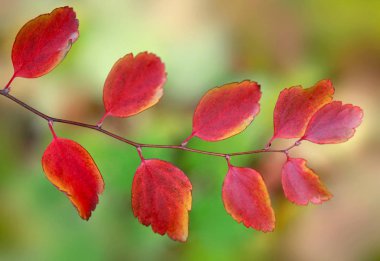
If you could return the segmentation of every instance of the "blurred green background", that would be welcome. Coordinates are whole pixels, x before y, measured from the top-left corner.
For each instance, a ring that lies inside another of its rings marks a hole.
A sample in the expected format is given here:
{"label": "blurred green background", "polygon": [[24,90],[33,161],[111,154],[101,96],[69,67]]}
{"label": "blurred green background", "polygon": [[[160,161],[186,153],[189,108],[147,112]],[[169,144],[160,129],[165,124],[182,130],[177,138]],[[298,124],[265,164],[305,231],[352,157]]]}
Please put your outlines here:
{"label": "blurred green background", "polygon": [[[90,152],[100,168],[106,183],[106,189],[95,212],[89,222],[82,221],[66,197],[47,181],[42,171],[40,159],[52,137],[45,122],[0,96],[0,260],[380,260],[380,209],[379,140],[380,34],[380,0],[317,1],[199,0],[52,1],[2,0],[0,4],[0,80],[4,86],[13,72],[10,56],[14,37],[24,23],[40,14],[49,12],[56,7],[66,5],[73,6],[80,21],[80,37],[62,64],[49,74],[39,79],[15,79],[12,94],[50,115],[95,124],[103,114],[102,99],[103,82],[115,61],[127,53],[147,50],[160,56],[166,64],[168,78],[163,99],[155,107],[128,119],[107,119],[104,127],[131,139],[145,143],[178,144],[190,133],[193,110],[203,93],[210,88],[229,82],[247,79],[258,81],[262,86],[261,113],[245,132],[226,141],[209,143],[194,139],[189,146],[209,150],[231,152],[262,148],[272,134],[272,113],[280,89],[294,85],[310,86],[321,79],[330,78],[336,87],[335,99],[361,106],[365,113],[365,118],[356,135],[347,143],[336,145],[316,145],[307,142],[292,152],[304,157],[334,195],[332,200],[322,205],[297,207],[284,199],[280,182],[280,169],[285,157],[281,155],[258,155],[233,158],[233,164],[253,167],[261,173],[268,186],[277,220],[275,232],[264,234],[238,224],[225,212],[221,199],[221,186],[227,169],[224,159],[170,150],[144,149],[144,155],[171,161],[185,172],[193,183],[193,209],[190,213],[189,240],[183,245],[153,233],[150,228],[139,224],[131,212],[130,193],[133,174],[139,163],[137,154],[133,148],[90,130],[56,124],[58,135],[78,141]],[[276,141],[274,147],[284,147],[292,141]]]}

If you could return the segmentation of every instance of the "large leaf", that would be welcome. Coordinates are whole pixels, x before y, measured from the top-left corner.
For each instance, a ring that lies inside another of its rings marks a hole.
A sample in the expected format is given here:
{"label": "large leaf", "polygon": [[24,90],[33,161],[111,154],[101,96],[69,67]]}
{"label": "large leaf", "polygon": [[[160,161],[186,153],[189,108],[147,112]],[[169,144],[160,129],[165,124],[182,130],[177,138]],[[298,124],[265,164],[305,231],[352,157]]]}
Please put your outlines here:
{"label": "large leaf", "polygon": [[339,100],[326,105],[316,112],[311,119],[307,127],[305,134],[302,139],[308,140],[315,143],[322,144],[342,143],[354,136],[355,130],[362,122],[363,112],[361,108],[350,104],[343,105]]}
{"label": "large leaf", "polygon": [[260,87],[256,82],[246,81],[238,83],[231,83],[212,89],[205,94],[200,101],[195,111],[193,119],[193,129],[191,137],[196,136],[204,140],[211,141],[215,141],[222,140],[242,132],[252,121],[259,112],[260,108],[259,102],[261,95]]}
{"label": "large leaf", "polygon": [[42,160],[43,169],[48,179],[60,190],[65,193],[76,208],[83,219],[87,220],[91,217],[91,212],[95,209],[98,202],[98,195],[102,193],[104,189],[104,184],[103,179],[95,163],[89,153],[80,145],[72,140],[55,137],[45,151]]}
{"label": "large leaf", "polygon": [[316,204],[320,204],[324,201],[329,200],[332,196],[330,193],[321,182],[318,176],[314,172],[314,171],[306,166],[306,160],[299,158],[288,158],[282,169],[282,184],[285,195],[287,199],[294,203],[298,205],[306,205],[310,202]]}
{"label": "large leaf", "polygon": [[162,235],[166,234],[174,240],[183,242],[187,240],[188,234],[188,211],[190,211],[192,199],[191,194],[192,185],[186,175],[180,169],[168,162],[157,159],[144,159],[138,168],[133,179],[132,190],[132,205],[134,214],[142,224],[147,226],[151,225],[154,232]]}
{"label": "large leaf", "polygon": [[229,169],[224,181],[222,191],[222,197],[226,211],[238,222],[242,222],[247,227],[251,227],[257,230],[268,232],[273,230],[275,226],[275,218],[268,192],[264,182],[260,174],[255,170],[248,168],[235,167],[230,165]]}
{"label": "large leaf", "polygon": [[151,53],[143,52],[134,57],[133,54],[129,54],[118,60],[111,70],[105,82],[103,92],[103,99],[106,113],[103,118],[103,121],[106,116],[125,117],[129,117],[143,111],[157,103],[163,94],[163,86],[166,80],[165,66],[157,56]]}
{"label": "large leaf", "polygon": [[70,49],[72,44],[76,41],[79,35],[78,28],[79,24],[75,13],[71,7],[62,7],[54,10],[50,13],[41,15],[26,23],[18,33],[13,46],[12,53],[12,60],[14,68],[14,77],[37,78],[49,72],[57,66],[63,59]]}

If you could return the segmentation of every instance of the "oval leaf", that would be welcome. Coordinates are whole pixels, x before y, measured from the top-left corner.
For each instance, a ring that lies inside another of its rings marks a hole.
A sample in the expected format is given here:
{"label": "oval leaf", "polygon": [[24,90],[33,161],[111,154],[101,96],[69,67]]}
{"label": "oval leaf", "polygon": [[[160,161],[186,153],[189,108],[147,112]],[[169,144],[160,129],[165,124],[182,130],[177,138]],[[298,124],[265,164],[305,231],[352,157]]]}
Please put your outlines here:
{"label": "oval leaf", "polygon": [[204,140],[211,141],[216,141],[226,139],[243,131],[252,121],[259,112],[260,108],[259,102],[261,95],[260,87],[256,82],[246,81],[238,83],[231,83],[209,90],[202,98],[195,111],[193,119],[193,131],[191,137],[196,136]]}
{"label": "oval leaf", "polygon": [[278,138],[298,138],[303,136],[308,123],[313,114],[320,108],[331,101],[334,93],[334,89],[330,80],[322,80],[310,88],[304,89],[300,86],[292,87],[288,89],[284,89],[280,94],[274,110],[274,134],[271,140]]}
{"label": "oval leaf", "polygon": [[71,7],[62,7],[54,10],[50,13],[41,15],[25,24],[19,32],[15,40],[12,51],[12,60],[14,68],[14,77],[34,78],[39,77],[49,72],[57,66],[63,59],[70,49],[72,44],[76,41],[79,35],[78,28],[79,24],[75,13]]}
{"label": "oval leaf", "polygon": [[223,184],[222,195],[223,200],[226,211],[238,222],[242,222],[246,227],[250,227],[265,232],[273,231],[275,224],[275,218],[268,192],[264,182],[260,174],[253,169],[230,166]]}
{"label": "oval leaf", "polygon": [[186,175],[178,168],[168,162],[157,159],[149,159],[142,161],[135,174],[132,186],[132,205],[134,214],[143,225],[147,226],[151,225],[154,232],[163,235],[166,233],[171,239],[183,242],[187,240],[188,234],[188,212],[191,208],[191,203],[192,199],[191,194],[192,185]]}
{"label": "oval leaf", "polygon": [[48,179],[60,190],[65,193],[73,204],[77,209],[81,218],[87,220],[91,217],[91,212],[95,209],[98,202],[98,195],[102,193],[104,189],[104,184],[103,179],[95,163],[89,153],[79,144],[71,140],[60,138],[54,138],[45,151],[42,160],[43,169]]}
{"label": "oval leaf", "polygon": [[310,202],[316,204],[320,204],[325,201],[329,200],[332,196],[328,190],[324,186],[321,182],[319,178],[314,172],[314,171],[306,166],[306,160],[299,158],[288,158],[282,169],[282,184],[285,195],[288,200],[298,205],[306,205]]}
{"label": "oval leaf", "polygon": [[339,100],[328,104],[323,107],[314,114],[309,123],[305,134],[302,139],[311,141],[312,142],[320,144],[331,144],[344,142],[351,138],[354,134],[356,129],[362,122],[363,112],[361,108],[350,104],[343,105]]}
{"label": "oval leaf", "polygon": [[145,52],[139,54],[135,57],[131,53],[118,60],[111,70],[105,82],[103,93],[103,99],[106,112],[105,116],[126,117],[139,113],[156,104],[163,94],[163,86],[166,80],[165,65],[161,62],[160,58],[153,54]]}

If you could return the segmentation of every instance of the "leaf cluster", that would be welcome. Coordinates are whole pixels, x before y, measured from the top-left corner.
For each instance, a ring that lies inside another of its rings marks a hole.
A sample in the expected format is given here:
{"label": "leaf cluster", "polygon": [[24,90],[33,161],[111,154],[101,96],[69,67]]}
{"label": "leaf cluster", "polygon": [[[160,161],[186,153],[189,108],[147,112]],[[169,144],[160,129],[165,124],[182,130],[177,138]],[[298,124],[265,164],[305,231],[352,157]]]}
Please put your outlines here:
{"label": "leaf cluster", "polygon": [[[104,190],[104,183],[101,173],[89,153],[77,142],[58,136],[54,131],[53,122],[61,122],[99,130],[106,134],[136,147],[141,162],[135,173],[132,186],[132,205],[133,213],[143,225],[151,226],[153,231],[162,235],[166,234],[174,240],[185,242],[188,236],[188,214],[192,206],[192,185],[185,173],[171,163],[158,159],[145,159],[141,147],[176,149],[181,149],[193,152],[225,157],[228,169],[222,188],[222,199],[226,210],[237,222],[241,222],[247,227],[266,232],[272,231],[275,226],[275,217],[268,191],[260,173],[251,168],[235,166],[231,163],[231,157],[239,155],[269,152],[281,152],[287,157],[282,167],[282,185],[286,198],[297,205],[318,204],[331,198],[331,194],[322,183],[316,173],[307,166],[305,159],[292,157],[288,151],[306,141],[318,144],[332,144],[344,142],[353,136],[356,128],[361,124],[363,113],[360,107],[333,100],[334,90],[331,80],[322,80],[309,88],[297,86],[285,89],[280,93],[274,111],[274,132],[265,149],[231,154],[202,151],[187,147],[188,142],[195,137],[211,143],[229,138],[240,133],[249,126],[260,111],[260,100],[262,95],[259,83],[248,80],[236,83],[229,83],[209,90],[200,100],[194,111],[192,133],[179,145],[143,145],[117,136],[101,128],[104,121],[109,117],[127,118],[137,114],[155,105],[162,97],[167,76],[164,64],[157,55],[147,52],[136,54],[127,54],[116,62],[105,81],[103,92],[104,114],[96,125],[91,125],[52,118],[25,104],[9,94],[14,79],[18,77],[33,78],[42,76],[53,70],[64,58],[79,35],[79,23],[73,9],[69,7],[61,7],[35,18],[24,25],[17,35],[12,49],[13,75],[1,94],[9,98],[48,121],[53,138],[43,154],[42,161],[43,170],[50,182],[66,195],[78,211],[81,218],[88,220],[99,202],[99,196]],[[291,147],[281,150],[270,150],[271,142],[277,138],[288,139],[298,139]]]}

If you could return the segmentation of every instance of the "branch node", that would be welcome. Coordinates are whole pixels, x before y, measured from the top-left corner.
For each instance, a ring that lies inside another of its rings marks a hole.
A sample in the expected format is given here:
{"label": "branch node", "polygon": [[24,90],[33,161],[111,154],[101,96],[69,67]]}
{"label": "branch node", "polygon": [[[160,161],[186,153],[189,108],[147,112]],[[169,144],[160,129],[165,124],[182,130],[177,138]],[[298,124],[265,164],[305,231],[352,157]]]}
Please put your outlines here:
{"label": "branch node", "polygon": [[101,128],[101,127],[105,119],[108,115],[108,112],[105,112],[105,113],[96,125],[100,130]]}
{"label": "branch node", "polygon": [[57,137],[57,136],[53,128],[54,121],[51,119],[48,120],[48,125],[50,130],[52,134],[54,139],[58,138]]}
{"label": "branch node", "polygon": [[14,73],[9,81],[6,85],[4,89],[3,90],[5,94],[8,94],[10,92],[11,86],[10,86],[13,81],[14,80],[16,76],[16,72],[14,72]]}
{"label": "branch node", "polygon": [[186,146],[190,140],[194,135],[196,133],[192,132],[181,144],[181,147],[186,147]]}
{"label": "branch node", "polygon": [[6,95],[10,92],[10,88],[8,87],[9,88],[5,87],[2,91],[1,89],[1,93],[5,95]]}
{"label": "branch node", "polygon": [[271,137],[271,138],[267,143],[265,146],[264,150],[269,150],[272,145],[272,141],[274,140],[274,137]]}
{"label": "branch node", "polygon": [[289,149],[285,150],[284,149],[284,153],[288,161],[289,157]]}
{"label": "branch node", "polygon": [[142,154],[142,149],[140,145],[136,146],[136,149],[141,160],[142,161],[144,161],[144,158]]}
{"label": "branch node", "polygon": [[226,153],[225,158],[229,167],[231,167],[232,166],[230,162],[231,159],[231,155],[227,154]]}

